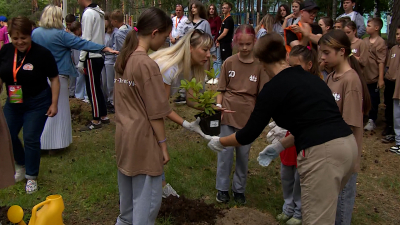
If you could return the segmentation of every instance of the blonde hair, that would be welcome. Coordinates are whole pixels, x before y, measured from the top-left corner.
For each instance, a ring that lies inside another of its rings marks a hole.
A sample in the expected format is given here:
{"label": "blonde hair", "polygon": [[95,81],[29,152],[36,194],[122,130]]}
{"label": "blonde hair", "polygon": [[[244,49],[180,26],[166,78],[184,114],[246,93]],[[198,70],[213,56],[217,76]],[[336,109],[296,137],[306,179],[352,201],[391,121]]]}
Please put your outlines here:
{"label": "blonde hair", "polygon": [[261,20],[259,24],[255,29],[256,35],[260,29],[263,28],[269,33],[273,31],[274,20],[275,20],[273,16],[269,14],[266,14]]}
{"label": "blonde hair", "polygon": [[208,34],[201,30],[195,29],[190,31],[179,41],[173,46],[159,50],[149,55],[150,58],[156,61],[161,68],[161,74],[163,74],[170,68],[175,65],[177,65],[178,69],[174,75],[173,73],[173,79],[183,73],[185,79],[189,79],[191,72],[193,72],[193,76],[198,81],[204,81],[205,75],[204,66],[200,65],[191,66],[191,56],[190,47],[196,48],[199,47],[206,47],[211,48],[213,41],[212,37]]}
{"label": "blonde hair", "polygon": [[54,28],[59,29],[64,29],[64,26],[62,22],[62,10],[60,7],[53,5],[49,5],[44,8],[39,24],[42,27],[48,29]]}

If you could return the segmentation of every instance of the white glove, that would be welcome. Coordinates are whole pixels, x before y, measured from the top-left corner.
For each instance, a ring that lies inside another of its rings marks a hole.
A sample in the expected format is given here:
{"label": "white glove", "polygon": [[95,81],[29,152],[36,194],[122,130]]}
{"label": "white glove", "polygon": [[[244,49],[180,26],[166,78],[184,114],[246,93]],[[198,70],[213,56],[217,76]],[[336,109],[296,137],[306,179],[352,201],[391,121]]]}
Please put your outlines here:
{"label": "white glove", "polygon": [[275,122],[273,122],[268,125],[268,126],[272,128],[268,133],[266,137],[268,142],[273,144],[279,141],[286,136],[287,132],[287,130],[280,127],[275,124]]}
{"label": "white glove", "polygon": [[81,74],[86,75],[84,67],[84,62],[79,61],[78,65],[77,66],[78,70]]}
{"label": "white glove", "polygon": [[205,135],[202,131],[199,125],[200,121],[200,117],[199,116],[196,120],[190,123],[189,122],[185,120],[182,125],[185,128],[191,131],[195,132],[199,134],[204,138],[208,140],[211,140],[211,136],[209,135]]}
{"label": "white glove", "polygon": [[280,152],[281,152],[285,149],[281,143],[279,141],[275,143],[267,146],[264,150],[260,152],[258,157],[257,160],[261,166],[265,167],[269,165],[272,161],[273,160],[279,156]]}
{"label": "white glove", "polygon": [[224,147],[220,142],[220,137],[216,136],[212,136],[212,137],[209,143],[208,142],[208,147],[212,150],[218,153],[219,152],[223,150],[224,148]]}

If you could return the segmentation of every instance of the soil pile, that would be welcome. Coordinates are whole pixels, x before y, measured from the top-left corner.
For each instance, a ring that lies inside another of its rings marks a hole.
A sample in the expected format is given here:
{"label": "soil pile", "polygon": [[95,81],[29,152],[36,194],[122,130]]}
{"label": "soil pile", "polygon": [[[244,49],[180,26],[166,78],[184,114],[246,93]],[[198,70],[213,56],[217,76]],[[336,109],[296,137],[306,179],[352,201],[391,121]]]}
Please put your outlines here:
{"label": "soil pile", "polygon": [[73,99],[70,99],[71,118],[73,122],[74,123],[80,125],[87,125],[90,121],[92,117],[91,116],[91,105],[80,100],[75,98],[71,98]]}
{"label": "soil pile", "polygon": [[190,224],[194,223],[199,224],[205,224],[214,225],[218,216],[223,217],[222,209],[215,208],[215,204],[207,204],[202,200],[195,199],[195,200],[188,199],[183,196],[181,196],[178,198],[174,196],[171,196],[163,200],[162,205],[159,212],[158,217],[161,218],[170,218],[173,220],[173,224],[178,225]]}
{"label": "soil pile", "polygon": [[3,206],[5,207],[0,207],[0,224],[4,225],[9,224],[9,222],[7,216],[7,212],[9,207],[7,207]]}

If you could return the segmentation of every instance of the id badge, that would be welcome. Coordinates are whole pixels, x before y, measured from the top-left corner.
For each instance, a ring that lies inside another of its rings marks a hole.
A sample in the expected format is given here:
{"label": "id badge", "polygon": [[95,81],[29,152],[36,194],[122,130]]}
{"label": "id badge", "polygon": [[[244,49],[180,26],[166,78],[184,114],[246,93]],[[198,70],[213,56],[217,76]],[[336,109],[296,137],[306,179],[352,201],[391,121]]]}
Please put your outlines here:
{"label": "id badge", "polygon": [[22,89],[21,85],[9,85],[8,87],[8,91],[9,95],[10,103],[23,103],[23,98]]}

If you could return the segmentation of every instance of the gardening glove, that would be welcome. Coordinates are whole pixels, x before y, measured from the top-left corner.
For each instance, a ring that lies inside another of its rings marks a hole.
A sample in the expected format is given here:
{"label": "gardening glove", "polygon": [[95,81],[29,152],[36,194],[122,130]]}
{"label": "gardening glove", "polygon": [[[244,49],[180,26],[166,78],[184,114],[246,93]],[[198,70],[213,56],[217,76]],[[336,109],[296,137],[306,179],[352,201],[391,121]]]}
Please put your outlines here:
{"label": "gardening glove", "polygon": [[208,142],[208,147],[212,150],[218,153],[219,152],[223,150],[224,148],[224,147],[220,142],[220,137],[216,136],[212,136],[212,137],[209,143]]}
{"label": "gardening glove", "polygon": [[190,123],[189,122],[185,120],[182,125],[185,128],[191,131],[195,132],[199,134],[204,138],[208,140],[211,140],[211,136],[209,135],[205,135],[202,131],[199,125],[200,121],[200,117],[199,116],[196,120]]}
{"label": "gardening glove", "polygon": [[260,152],[258,157],[257,160],[261,166],[265,167],[269,165],[272,161],[273,160],[279,156],[280,152],[281,152],[285,149],[281,143],[279,141],[275,143],[267,146],[264,150]]}
{"label": "gardening glove", "polygon": [[[268,132],[267,137],[266,137],[268,142],[273,144],[279,141],[286,136],[287,132],[287,130],[282,128],[278,126],[273,122],[272,121],[273,128]],[[271,122],[269,126],[271,127]]]}
{"label": "gardening glove", "polygon": [[77,66],[78,70],[81,74],[86,75],[85,69],[84,66],[84,62],[79,61],[78,65]]}

